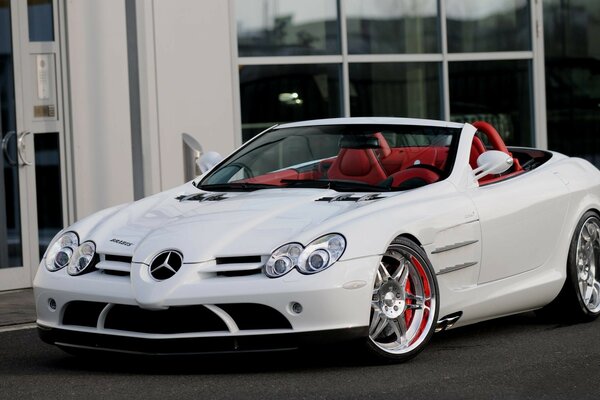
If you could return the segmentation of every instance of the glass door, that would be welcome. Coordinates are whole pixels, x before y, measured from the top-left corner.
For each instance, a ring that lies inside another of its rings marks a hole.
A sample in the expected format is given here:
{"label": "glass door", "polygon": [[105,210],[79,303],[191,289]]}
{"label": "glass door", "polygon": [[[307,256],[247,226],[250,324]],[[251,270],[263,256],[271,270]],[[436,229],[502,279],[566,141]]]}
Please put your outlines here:
{"label": "glass door", "polygon": [[65,223],[63,212],[65,208],[64,200],[63,151],[64,124],[63,119],[59,47],[58,35],[57,2],[52,0],[0,0],[0,136],[2,146],[0,184],[0,290],[6,290],[30,287],[40,258],[49,242]]}

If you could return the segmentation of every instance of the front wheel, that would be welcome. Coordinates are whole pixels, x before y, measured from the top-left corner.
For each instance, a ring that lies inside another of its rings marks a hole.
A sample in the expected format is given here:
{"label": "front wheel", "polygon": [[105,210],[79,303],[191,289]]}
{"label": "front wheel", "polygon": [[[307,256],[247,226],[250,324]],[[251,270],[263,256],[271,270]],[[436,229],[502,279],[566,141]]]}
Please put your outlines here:
{"label": "front wheel", "polygon": [[434,332],[439,308],[438,289],[434,271],[423,250],[413,242],[404,238],[397,238],[390,246],[382,258],[377,270],[371,302],[371,315],[367,345],[369,352],[380,360],[390,362],[402,362],[416,356],[427,344]]}

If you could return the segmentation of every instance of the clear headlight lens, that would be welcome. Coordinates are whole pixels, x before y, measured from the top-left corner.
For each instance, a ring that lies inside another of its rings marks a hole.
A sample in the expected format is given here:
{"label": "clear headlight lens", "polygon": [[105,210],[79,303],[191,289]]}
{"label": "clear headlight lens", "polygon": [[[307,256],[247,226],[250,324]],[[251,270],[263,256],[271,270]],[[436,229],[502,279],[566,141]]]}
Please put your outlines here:
{"label": "clear headlight lens", "polygon": [[311,274],[319,272],[327,268],[337,261],[342,255],[346,246],[346,242],[343,236],[336,234],[331,234],[322,237],[310,243],[301,254],[298,260],[298,268],[300,272],[307,274]]}
{"label": "clear headlight lens", "polygon": [[60,270],[68,265],[75,249],[79,246],[79,238],[75,232],[67,232],[62,235],[50,245],[46,253],[45,260],[45,265],[48,270],[52,272]]}
{"label": "clear headlight lens", "polygon": [[346,240],[341,234],[330,234],[319,238],[311,243],[305,248],[298,243],[292,243],[284,245],[273,252],[265,267],[265,273],[268,277],[275,278],[285,275],[295,267],[302,273],[307,274],[313,274],[321,271],[329,267],[337,261],[342,255],[346,246]]}
{"label": "clear headlight lens", "polygon": [[67,272],[71,275],[78,275],[86,271],[92,263],[94,259],[95,253],[96,248],[94,243],[90,241],[86,241],[79,246],[74,252],[67,268]]}
{"label": "clear headlight lens", "polygon": [[265,274],[270,277],[274,278],[282,276],[289,272],[298,262],[298,258],[303,250],[302,244],[294,243],[293,243],[282,246],[274,251],[265,266]]}

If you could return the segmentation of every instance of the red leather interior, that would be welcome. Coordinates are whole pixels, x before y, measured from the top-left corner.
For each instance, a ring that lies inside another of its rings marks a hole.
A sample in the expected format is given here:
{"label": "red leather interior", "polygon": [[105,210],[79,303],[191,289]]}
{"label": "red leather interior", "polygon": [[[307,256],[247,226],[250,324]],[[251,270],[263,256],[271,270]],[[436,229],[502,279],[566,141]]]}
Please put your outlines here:
{"label": "red leather interior", "polygon": [[329,179],[346,180],[356,180],[375,185],[388,177],[372,149],[357,149],[343,148],[329,169],[327,174]]}

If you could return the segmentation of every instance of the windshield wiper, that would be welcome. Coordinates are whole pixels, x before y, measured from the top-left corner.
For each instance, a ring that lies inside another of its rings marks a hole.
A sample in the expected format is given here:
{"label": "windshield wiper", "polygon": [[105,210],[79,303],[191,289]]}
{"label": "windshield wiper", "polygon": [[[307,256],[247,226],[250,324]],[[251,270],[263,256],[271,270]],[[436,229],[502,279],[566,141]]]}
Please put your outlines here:
{"label": "windshield wiper", "polygon": [[202,190],[209,191],[253,191],[257,190],[266,189],[276,188],[280,187],[279,185],[267,184],[254,183],[238,182],[233,182],[229,183],[206,184],[197,186],[197,188]]}
{"label": "windshield wiper", "polygon": [[320,180],[302,179],[298,180],[290,179],[284,179],[280,182],[289,187],[314,188],[325,188],[343,192],[346,191],[355,191],[376,192],[389,191],[391,190],[389,186],[383,186],[373,185],[361,182],[341,180]]}

